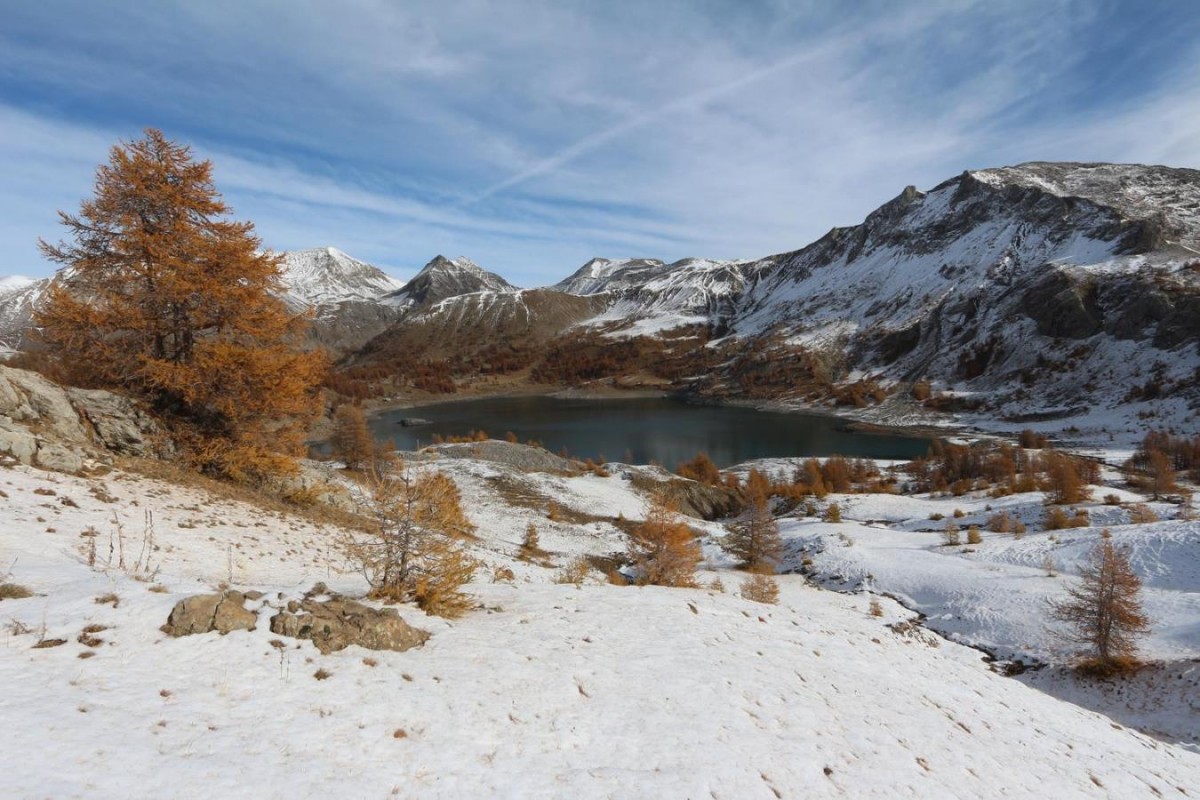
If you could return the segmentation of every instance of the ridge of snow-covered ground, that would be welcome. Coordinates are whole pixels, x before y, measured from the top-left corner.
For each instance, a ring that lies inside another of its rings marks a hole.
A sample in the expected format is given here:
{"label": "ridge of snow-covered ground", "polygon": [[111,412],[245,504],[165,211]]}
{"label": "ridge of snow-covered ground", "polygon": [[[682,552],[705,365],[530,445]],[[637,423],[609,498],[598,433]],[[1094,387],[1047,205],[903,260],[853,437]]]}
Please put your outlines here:
{"label": "ridge of snow-covered ground", "polygon": [[[0,470],[6,521],[0,532],[5,578],[37,593],[0,604],[8,625],[0,655],[0,717],[10,732],[0,796],[204,796],[609,797],[1092,797],[1186,796],[1200,780],[1200,754],[1153,739],[988,670],[978,652],[921,632],[889,629],[912,613],[885,599],[883,618],[868,614],[868,597],[819,590],[798,575],[780,575],[782,603],[772,608],[736,597],[738,580],[715,545],[721,526],[703,523],[712,567],[702,578],[721,577],[728,591],[614,587],[593,578],[581,587],[553,583],[557,571],[514,559],[526,525],[533,521],[556,567],[581,554],[606,554],[624,545],[613,518],[641,519],[646,503],[629,478],[643,469],[612,465],[610,477],[530,474],[483,461],[444,459],[435,464],[458,482],[479,537],[474,553],[486,563],[470,590],[485,607],[451,623],[402,607],[407,621],[434,633],[425,647],[403,653],[346,650],[322,657],[308,641],[273,647],[266,619],[275,607],[321,580],[337,591],[362,592],[363,582],[339,554],[336,531],[295,516],[120,471],[89,480],[21,467]],[[869,528],[868,519],[890,520],[900,528],[950,501],[850,495],[839,499],[856,522],[833,526],[787,521],[784,532],[792,542],[817,540],[872,554],[861,563],[891,564],[889,549],[919,551],[907,538],[930,535]],[[158,631],[175,601],[223,582],[265,591],[257,631],[171,639]],[[1001,543],[977,556],[936,554],[952,577],[969,557],[992,566],[1003,580],[1061,586],[1065,580],[1025,576],[1027,556]],[[83,531],[97,531],[98,565],[89,569]],[[88,624],[105,626],[94,648],[75,640]],[[1173,542],[1181,523],[1141,527]],[[32,649],[39,636],[68,640],[58,648]],[[496,567],[512,568],[514,581],[489,582]],[[1193,575],[1157,576],[1164,590]],[[872,582],[884,591],[891,575],[881,569]],[[546,519],[549,501],[569,513]],[[1156,563],[1150,546],[1138,568]],[[115,593],[117,605],[95,601]],[[856,541],[843,546],[838,529]]]}

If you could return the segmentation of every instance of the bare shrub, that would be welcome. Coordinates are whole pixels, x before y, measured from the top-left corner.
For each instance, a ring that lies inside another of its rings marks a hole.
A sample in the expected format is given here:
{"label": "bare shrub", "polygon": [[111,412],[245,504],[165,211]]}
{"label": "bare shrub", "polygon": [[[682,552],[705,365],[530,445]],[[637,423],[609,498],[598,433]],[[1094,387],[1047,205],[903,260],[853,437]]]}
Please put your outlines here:
{"label": "bare shrub", "polygon": [[0,600],[23,599],[32,596],[33,592],[23,585],[12,583],[2,583],[0,586]]}
{"label": "bare shrub", "polygon": [[519,552],[519,558],[524,561],[532,561],[546,557],[546,552],[541,549],[539,535],[537,527],[530,521],[526,528]]}
{"label": "bare shrub", "polygon": [[1090,523],[1089,515],[1085,509],[1076,509],[1073,515],[1069,515],[1060,507],[1048,508],[1043,516],[1042,527],[1046,531],[1084,527],[1087,527]]}
{"label": "bare shrub", "polygon": [[348,555],[357,564],[370,585],[372,597],[392,602],[416,601],[426,612],[443,616],[456,616],[469,607],[468,599],[459,591],[473,576],[477,563],[467,556],[460,541],[473,533],[474,527],[464,515],[458,490],[452,480],[440,473],[418,473],[399,461],[389,468],[372,470],[368,477],[370,500],[366,508],[376,523],[366,536],[350,535],[345,543]]}
{"label": "bare shrub", "polygon": [[567,563],[555,577],[555,582],[559,584],[573,584],[580,587],[585,581],[589,575],[592,569],[586,558],[582,557],[576,557]]}

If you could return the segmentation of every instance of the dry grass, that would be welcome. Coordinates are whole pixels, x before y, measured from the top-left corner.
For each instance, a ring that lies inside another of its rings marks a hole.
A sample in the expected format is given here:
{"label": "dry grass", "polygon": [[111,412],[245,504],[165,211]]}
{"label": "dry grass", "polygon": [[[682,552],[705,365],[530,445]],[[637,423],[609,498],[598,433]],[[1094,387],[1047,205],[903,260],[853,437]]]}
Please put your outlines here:
{"label": "dry grass", "polygon": [[218,499],[244,503],[269,513],[290,515],[317,525],[332,525],[355,530],[367,531],[372,529],[373,522],[363,515],[341,510],[324,504],[298,505],[267,489],[222,481],[202,475],[175,463],[152,459],[122,459],[119,465],[121,469],[145,477],[185,487],[201,490]]}
{"label": "dry grass", "polygon": [[1113,658],[1106,661],[1098,658],[1090,658],[1079,661],[1073,668],[1079,674],[1086,677],[1100,679],[1131,675],[1137,672],[1144,665],[1135,658]]}
{"label": "dry grass", "polygon": [[555,582],[559,584],[573,584],[577,586],[581,586],[591,572],[591,566],[585,558],[581,557],[577,557],[566,564],[559,573],[555,576]]}
{"label": "dry grass", "polygon": [[2,583],[0,586],[0,600],[23,599],[33,596],[33,592],[23,585],[12,583]]}

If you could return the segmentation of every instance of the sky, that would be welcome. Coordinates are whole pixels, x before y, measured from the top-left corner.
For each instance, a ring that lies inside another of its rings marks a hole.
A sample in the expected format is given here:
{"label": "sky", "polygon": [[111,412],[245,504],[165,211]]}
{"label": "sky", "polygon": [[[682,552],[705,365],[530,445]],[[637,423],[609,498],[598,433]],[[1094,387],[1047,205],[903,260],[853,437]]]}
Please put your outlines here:
{"label": "sky", "polygon": [[56,210],[76,211],[112,146],[154,126],[213,162],[216,184],[239,218],[253,221],[266,246],[278,250],[333,246],[406,279],[436,254],[463,255],[525,287],[556,283],[592,257],[753,258],[801,248],[835,226],[854,225],[909,184],[927,189],[966,170],[1038,160],[1141,162],[1200,168],[1200,5],[1189,2],[1068,2],[1015,0],[890,2],[816,0],[492,1],[140,0],[5,2],[0,47],[0,274],[48,275],[36,240],[61,238]]}

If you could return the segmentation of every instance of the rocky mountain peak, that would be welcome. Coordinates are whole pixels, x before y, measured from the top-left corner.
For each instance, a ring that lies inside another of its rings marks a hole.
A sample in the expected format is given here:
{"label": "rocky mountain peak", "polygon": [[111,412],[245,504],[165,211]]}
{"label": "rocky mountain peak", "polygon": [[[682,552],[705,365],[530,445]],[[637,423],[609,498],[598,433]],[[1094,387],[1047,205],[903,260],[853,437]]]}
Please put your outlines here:
{"label": "rocky mountain peak", "polygon": [[401,286],[401,282],[389,276],[377,267],[354,258],[332,247],[287,252],[283,254],[283,281],[289,300],[299,304],[319,306],[336,304],[351,301],[373,301]]}
{"label": "rocky mountain peak", "polygon": [[464,256],[452,259],[439,254],[426,264],[417,275],[400,289],[389,294],[383,302],[398,307],[426,307],[451,297],[485,291],[500,292],[512,292],[517,288],[495,273],[486,270]]}

